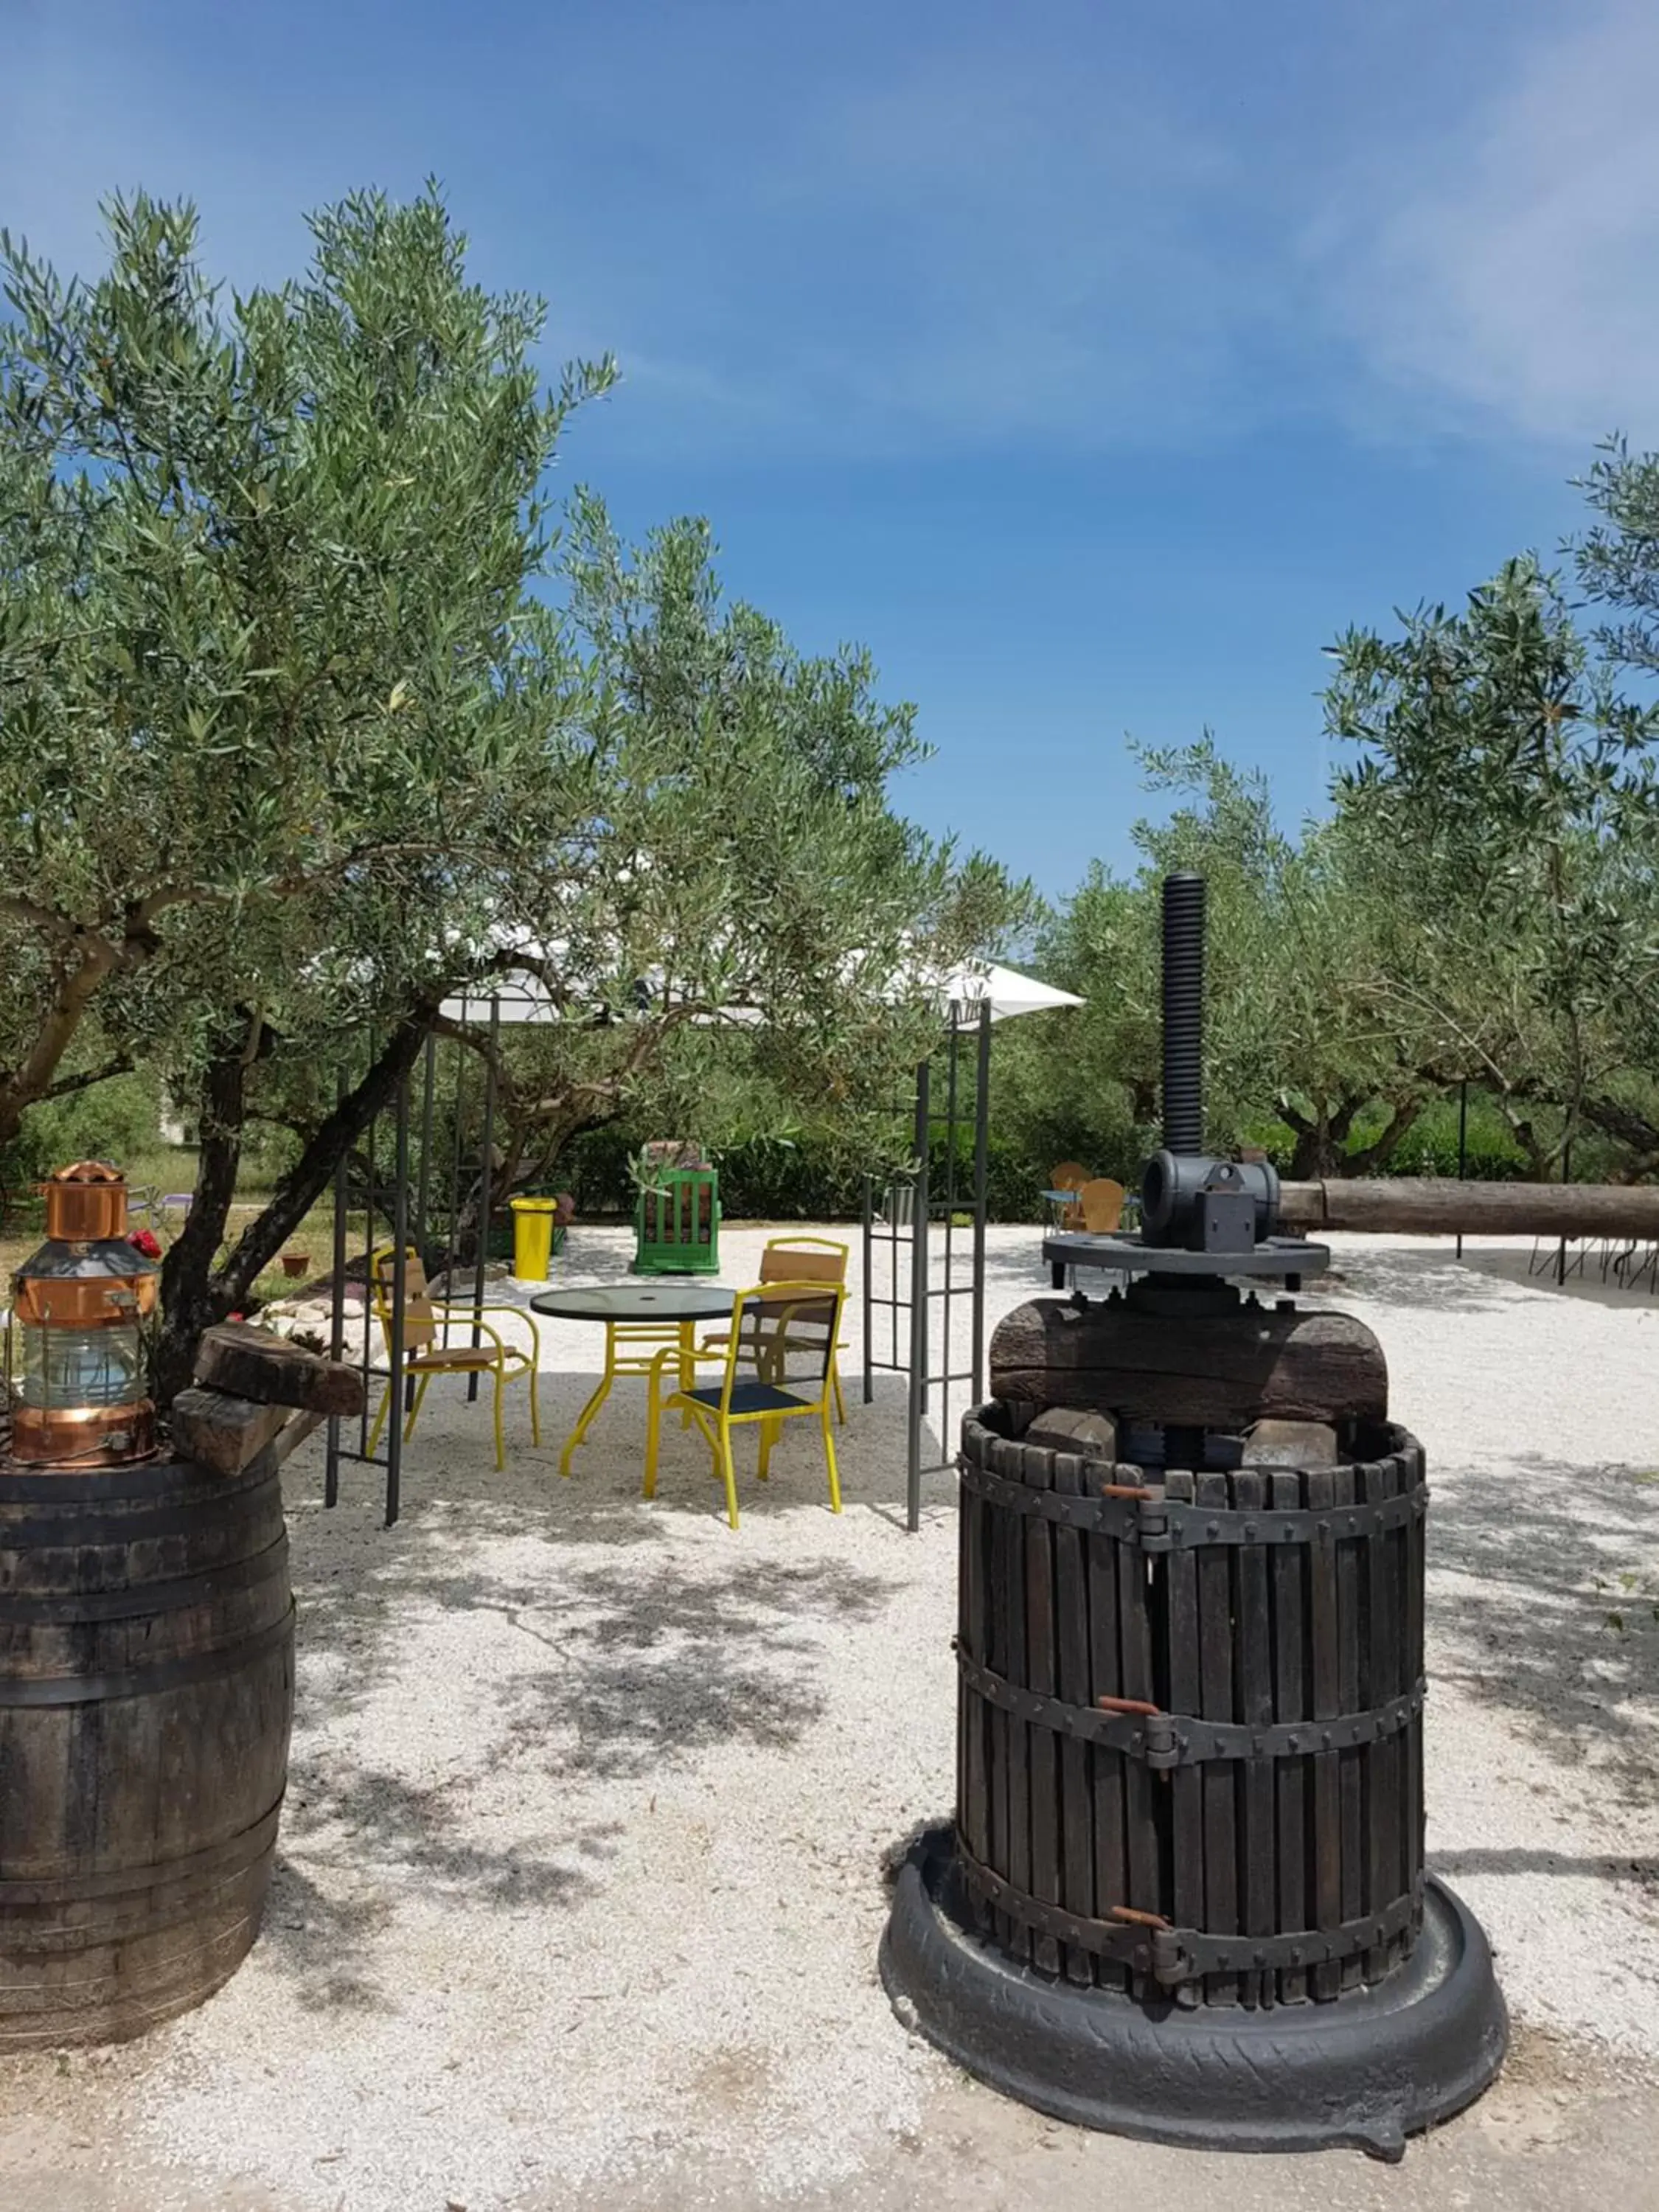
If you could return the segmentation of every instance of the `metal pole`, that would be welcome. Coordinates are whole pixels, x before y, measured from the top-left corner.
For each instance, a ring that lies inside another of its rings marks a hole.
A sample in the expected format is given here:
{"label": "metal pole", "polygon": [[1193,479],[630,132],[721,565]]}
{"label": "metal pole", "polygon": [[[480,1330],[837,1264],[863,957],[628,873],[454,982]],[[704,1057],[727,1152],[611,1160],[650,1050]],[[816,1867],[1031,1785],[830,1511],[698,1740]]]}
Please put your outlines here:
{"label": "metal pole", "polygon": [[393,1249],[388,1389],[387,1462],[385,1526],[394,1526],[400,1510],[400,1481],[404,1418],[404,1323],[408,1267],[410,1077],[407,1069],[399,1079],[396,1094],[392,1221]]}
{"label": "metal pole", "polygon": [[[483,1305],[486,1279],[487,1249],[492,1199],[493,1132],[495,1102],[495,1055],[499,1040],[500,1012],[499,995],[493,994],[490,1000],[489,1056],[487,1061],[480,1170],[480,1206],[475,1275],[475,1309]],[[468,1401],[477,1401],[480,1376],[476,1370],[469,1376]],[[476,1350],[483,1340],[476,1317],[471,1327],[471,1346]]]}
{"label": "metal pole", "polygon": [[422,1117],[421,1154],[416,1214],[416,1243],[423,1267],[428,1264],[428,1210],[435,1076],[436,1033],[428,1032],[424,1050],[423,1096]]}
{"label": "metal pole", "polygon": [[[464,1093],[468,1055],[467,1048],[462,1047],[455,1061],[454,1129],[447,1225],[445,1264],[447,1295],[453,1296],[454,1274],[459,1262],[459,1222],[464,1137]],[[461,1001],[461,1025],[465,1030],[469,1019],[469,1000],[464,992]],[[447,1344],[447,1328],[443,1341]]]}
{"label": "metal pole", "polygon": [[[988,998],[981,1004],[977,1041],[972,1304],[972,1363],[974,1404],[981,1404],[984,1398],[984,1348],[986,1234],[988,1199],[988,1109],[991,1059],[991,1009]],[[945,1441],[947,1459],[950,1455],[948,1437]]]}
{"label": "metal pole", "polygon": [[[1560,1240],[1558,1250],[1556,1278],[1559,1287],[1565,1285],[1567,1240],[1564,1236]],[[1571,1141],[1569,1138],[1563,1147],[1561,1182],[1565,1184],[1571,1180]]]}
{"label": "metal pole", "polygon": [[917,1160],[912,1225],[909,1382],[907,1433],[907,1527],[914,1534],[920,1527],[923,1408],[928,1360],[929,1321],[927,1238],[929,1170],[929,1063],[923,1061],[917,1069],[915,1124]]}
{"label": "metal pole", "polygon": [[864,1180],[862,1233],[863,1276],[861,1287],[863,1317],[863,1402],[867,1405],[873,1401],[873,1375],[872,1346],[873,1316],[872,1271],[873,1248],[873,1178],[866,1175]]}
{"label": "metal pole", "polygon": [[[331,1287],[331,1358],[341,1362],[344,1350],[344,1304],[349,1191],[349,1146],[343,1148],[333,1175],[332,1270]],[[331,1416],[326,1425],[325,1504],[331,1509],[337,1504],[339,1493],[340,1416]],[[337,1079],[337,1104],[343,1102],[346,1086],[343,1074]],[[365,1334],[368,1329],[368,1311],[365,1306]]]}
{"label": "metal pole", "polygon": [[[1465,1079],[1460,1083],[1460,1099],[1458,1146],[1458,1180],[1466,1180],[1468,1080]],[[1463,1255],[1463,1232],[1460,1231],[1456,1237],[1456,1257],[1461,1260]]]}

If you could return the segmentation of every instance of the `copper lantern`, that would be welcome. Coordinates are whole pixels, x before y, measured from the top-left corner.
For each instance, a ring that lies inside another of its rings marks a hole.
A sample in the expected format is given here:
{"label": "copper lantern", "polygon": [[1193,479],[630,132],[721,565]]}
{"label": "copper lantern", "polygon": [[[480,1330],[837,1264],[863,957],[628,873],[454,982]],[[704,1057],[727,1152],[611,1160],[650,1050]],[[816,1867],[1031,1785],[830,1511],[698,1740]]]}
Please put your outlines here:
{"label": "copper lantern", "polygon": [[68,1468],[98,1467],[146,1457],[155,1449],[155,1408],[146,1391],[146,1340],[157,1303],[158,1267],[127,1242],[127,1190],[118,1169],[89,1160],[64,1167],[45,1182],[47,1240],[14,1277],[12,1455],[22,1464]]}

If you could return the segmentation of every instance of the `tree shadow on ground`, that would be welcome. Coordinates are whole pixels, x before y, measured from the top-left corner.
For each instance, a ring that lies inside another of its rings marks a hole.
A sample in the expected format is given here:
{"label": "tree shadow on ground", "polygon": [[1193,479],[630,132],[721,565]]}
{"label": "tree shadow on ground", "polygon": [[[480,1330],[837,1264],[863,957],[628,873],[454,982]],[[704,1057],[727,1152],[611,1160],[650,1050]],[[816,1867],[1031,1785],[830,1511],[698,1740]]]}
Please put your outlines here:
{"label": "tree shadow on ground", "polygon": [[[832,1631],[873,1615],[890,1597],[888,1583],[834,1557],[745,1557],[740,1534],[715,1549],[673,1542],[678,1520],[610,1486],[521,1463],[495,1472],[487,1421],[469,1424],[465,1443],[434,1430],[437,1465],[426,1473],[410,1446],[407,1517],[385,1530],[373,1492],[330,1512],[303,1495],[319,1473],[295,1455],[290,1492],[300,1656],[298,1715],[282,1844],[262,1954],[316,2009],[390,2007],[377,1967],[382,1929],[416,1885],[467,1911],[545,1911],[582,1902],[600,1888],[623,1832],[582,1787],[650,1777],[734,1741],[787,1755],[824,1710]],[[401,1750],[381,1747],[373,1727],[376,1704],[409,1697],[411,1671],[459,1647],[436,1624],[476,1614],[491,1686],[477,1701],[477,1740],[462,1743],[451,1770],[429,1779],[404,1726]],[[554,1824],[530,1844],[501,1814],[500,1781],[517,1770],[570,1782]]]}
{"label": "tree shadow on ground", "polygon": [[1655,1699],[1659,1690],[1659,1487],[1625,1467],[1576,1466],[1533,1455],[1494,1468],[1467,1470],[1434,1492],[1428,1531],[1431,1622],[1444,1655],[1432,1674],[1514,1720],[1542,1743],[1570,1791],[1575,1768],[1595,1766],[1598,1790],[1633,1808],[1659,1804]]}

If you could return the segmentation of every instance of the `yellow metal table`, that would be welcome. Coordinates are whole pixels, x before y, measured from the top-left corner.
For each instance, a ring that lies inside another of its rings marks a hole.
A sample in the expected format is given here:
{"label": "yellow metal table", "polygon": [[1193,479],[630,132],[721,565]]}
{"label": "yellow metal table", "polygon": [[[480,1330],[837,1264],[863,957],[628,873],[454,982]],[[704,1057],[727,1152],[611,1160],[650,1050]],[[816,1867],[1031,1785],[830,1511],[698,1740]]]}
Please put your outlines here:
{"label": "yellow metal table", "polygon": [[729,1317],[736,1293],[712,1282],[678,1283],[659,1278],[584,1288],[561,1289],[539,1294],[530,1299],[532,1311],[548,1317],[602,1322],[605,1329],[605,1364],[599,1383],[584,1407],[561,1455],[560,1474],[569,1475],[571,1459],[619,1375],[650,1377],[655,1358],[665,1347],[678,1350],[681,1388],[693,1388],[695,1335],[697,1322]]}

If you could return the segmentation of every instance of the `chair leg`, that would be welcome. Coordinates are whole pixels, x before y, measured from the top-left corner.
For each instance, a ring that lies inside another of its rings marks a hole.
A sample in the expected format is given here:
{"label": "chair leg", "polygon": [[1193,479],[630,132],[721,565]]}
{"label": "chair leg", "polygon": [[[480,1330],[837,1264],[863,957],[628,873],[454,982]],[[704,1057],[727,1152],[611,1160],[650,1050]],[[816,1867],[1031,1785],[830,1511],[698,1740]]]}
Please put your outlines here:
{"label": "chair leg", "polygon": [[738,1528],[739,1521],[730,1426],[722,1422],[720,1431],[719,1458],[726,1492],[729,1527],[735,1530]]}
{"label": "chair leg", "polygon": [[404,1425],[404,1433],[405,1442],[412,1435],[422,1403],[430,1378],[429,1374],[422,1374],[418,1382],[414,1400]]}
{"label": "chair leg", "polygon": [[769,1456],[776,1436],[778,1425],[770,1421],[763,1421],[760,1425],[757,1474],[760,1480],[768,1480],[769,1473]]}
{"label": "chair leg", "polygon": [[838,1514],[842,1511],[841,1493],[830,1410],[829,1398],[827,1393],[820,1405],[822,1430],[827,1468],[831,1512]]}
{"label": "chair leg", "polygon": [[390,1406],[391,1385],[389,1380],[385,1387],[367,1443],[366,1455],[372,1459]]}
{"label": "chair leg", "polygon": [[538,1448],[541,1443],[538,1402],[538,1370],[536,1365],[532,1364],[528,1370],[528,1382],[532,1439],[532,1443]]}
{"label": "chair leg", "polygon": [[504,1472],[506,1462],[503,1421],[503,1393],[505,1378],[502,1365],[498,1363],[494,1370],[495,1382],[493,1407],[497,1470]]}
{"label": "chair leg", "polygon": [[847,1416],[837,1357],[832,1355],[830,1371],[837,1419],[842,1425],[845,1425]]}

